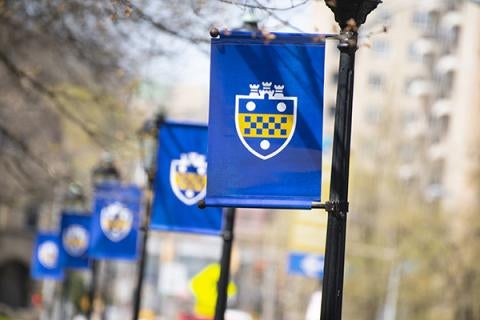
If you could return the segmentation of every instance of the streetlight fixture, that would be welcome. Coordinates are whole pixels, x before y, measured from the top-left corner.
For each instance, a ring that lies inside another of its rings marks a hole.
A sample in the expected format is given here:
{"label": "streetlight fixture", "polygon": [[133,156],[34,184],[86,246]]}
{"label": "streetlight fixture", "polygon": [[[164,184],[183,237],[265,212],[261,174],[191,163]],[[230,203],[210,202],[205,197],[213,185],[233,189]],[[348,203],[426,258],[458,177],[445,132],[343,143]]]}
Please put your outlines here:
{"label": "streetlight fixture", "polygon": [[165,119],[164,113],[158,113],[153,119],[149,119],[145,121],[142,127],[138,132],[138,136],[140,144],[140,151],[142,160],[142,164],[147,177],[145,217],[141,231],[143,231],[142,245],[137,278],[136,288],[134,294],[133,320],[138,320],[141,304],[141,297],[147,252],[147,244],[149,232],[149,227],[151,215],[153,196],[154,181],[156,172],[156,163],[158,147],[158,132]]}
{"label": "streetlight fixture", "polygon": [[93,168],[91,178],[92,176],[92,180],[93,186],[96,186],[103,183],[118,182],[121,178],[120,172],[115,166],[113,161],[113,157],[109,153],[105,153],[102,157],[101,161],[97,166]]}
{"label": "streetlight fixture", "polygon": [[64,203],[64,207],[69,210],[81,212],[85,209],[86,198],[82,187],[80,184],[74,182],[74,183],[69,184],[67,192],[65,196]]}
{"label": "streetlight fixture", "polygon": [[[93,187],[97,186],[104,183],[111,183],[118,182],[121,178],[120,172],[114,164],[111,154],[107,153],[102,156],[102,157],[99,163],[92,170],[91,175],[91,179]],[[89,307],[87,316],[89,320],[92,319],[94,308],[94,303],[97,289],[98,275],[98,265],[96,260],[92,260],[92,275],[90,288],[89,293]]]}
{"label": "streetlight fixture", "polygon": [[153,181],[156,170],[155,164],[156,160],[158,145],[158,131],[161,125],[165,120],[164,114],[160,113],[153,118],[145,121],[142,127],[138,132],[138,136],[140,145],[140,150],[142,163],[143,167],[148,179],[148,183]]}
{"label": "streetlight fixture", "polygon": [[330,203],[327,209],[328,213],[328,218],[324,273],[322,293],[321,320],[340,320],[342,308],[344,269],[345,252],[346,224],[348,209],[348,185],[351,131],[355,52],[357,51],[358,27],[366,21],[366,16],[382,2],[378,0],[325,0],[326,5],[334,12],[335,19],[341,28],[338,46],[340,56],[334,131],[330,193]]}

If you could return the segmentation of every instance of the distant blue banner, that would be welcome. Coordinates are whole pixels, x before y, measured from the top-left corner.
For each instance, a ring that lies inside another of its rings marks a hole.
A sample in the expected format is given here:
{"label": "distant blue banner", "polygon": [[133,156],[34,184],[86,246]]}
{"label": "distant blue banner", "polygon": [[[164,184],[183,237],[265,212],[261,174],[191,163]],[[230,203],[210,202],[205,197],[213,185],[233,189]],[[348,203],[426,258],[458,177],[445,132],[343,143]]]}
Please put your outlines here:
{"label": "distant blue banner", "polygon": [[324,256],[301,252],[291,252],[288,257],[288,272],[289,274],[321,279],[323,277],[324,265]]}
{"label": "distant blue banner", "polygon": [[103,184],[97,186],[95,191],[94,210],[91,226],[91,238],[89,250],[89,256],[96,259],[116,259],[133,260],[137,258],[138,240],[142,194],[141,190],[137,187],[133,186],[125,186],[118,184]]}
{"label": "distant blue banner", "polygon": [[320,35],[271,33],[267,39],[259,34],[253,37],[251,33],[233,32],[212,39],[211,50],[210,111],[208,140],[208,173],[206,202],[209,206],[257,207],[310,209],[312,201],[320,201],[321,182],[325,44]]}
{"label": "distant blue banner", "polygon": [[64,272],[62,266],[60,244],[60,238],[58,234],[54,233],[38,233],[35,241],[33,255],[32,254],[31,276],[35,279],[47,279],[45,278],[61,280],[64,276]]}
{"label": "distant blue banner", "polygon": [[61,253],[63,257],[62,264],[64,268],[85,269],[89,267],[88,250],[90,238],[90,233],[91,217],[89,213],[83,213],[63,212],[61,220]]}
{"label": "distant blue banner", "polygon": [[207,146],[207,126],[175,123],[168,122],[162,125],[159,134],[159,148],[157,160],[157,173],[155,178],[153,210],[151,220],[151,227],[155,229],[171,231],[210,234],[219,234],[222,226],[222,213],[220,208],[199,209],[197,205],[199,201],[204,199],[206,194],[207,168],[206,156]]}

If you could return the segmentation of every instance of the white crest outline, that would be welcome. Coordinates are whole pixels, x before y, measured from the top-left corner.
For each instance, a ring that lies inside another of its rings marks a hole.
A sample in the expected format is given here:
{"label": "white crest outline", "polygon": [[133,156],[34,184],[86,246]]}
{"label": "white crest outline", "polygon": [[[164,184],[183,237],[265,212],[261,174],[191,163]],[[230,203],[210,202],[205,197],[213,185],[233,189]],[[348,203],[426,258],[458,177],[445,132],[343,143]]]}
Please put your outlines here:
{"label": "white crest outline", "polygon": [[263,155],[254,150],[246,141],[242,135],[240,129],[238,118],[239,112],[239,100],[241,99],[260,100],[264,100],[264,97],[260,96],[244,95],[235,95],[235,125],[237,134],[245,148],[249,151],[254,155],[262,160],[266,160],[271,158],[275,156],[281,152],[289,143],[293,137],[296,128],[297,116],[297,106],[298,98],[293,96],[291,97],[278,96],[280,97],[270,96],[268,100],[292,100],[294,104],[293,121],[291,130],[289,136],[280,147],[271,153],[266,155]]}
{"label": "white crest outline", "polygon": [[[170,185],[172,189],[172,190],[178,199],[185,204],[189,206],[195,205],[196,204],[201,200],[205,198],[206,194],[206,183],[202,191],[200,192],[195,196],[191,198],[187,198],[179,189],[176,183],[175,178],[176,172],[177,174],[176,168],[177,168],[180,161],[180,159],[175,159],[171,161],[170,168]],[[202,154],[194,152],[189,152],[194,153],[203,156]],[[189,153],[185,153],[185,154],[189,154]]]}
{"label": "white crest outline", "polygon": [[[103,208],[100,213],[100,226],[104,234],[107,238],[113,242],[119,242],[126,238],[130,233],[132,229],[133,225],[133,214],[129,208],[128,208],[120,202],[116,201]],[[106,230],[106,226],[104,224],[105,219],[107,214],[110,214],[109,210],[113,210],[116,207],[121,207],[124,211],[128,212],[128,218],[129,226],[128,230],[126,230],[117,235],[112,234],[109,230]]]}
{"label": "white crest outline", "polygon": [[[87,250],[88,249],[89,235],[88,230],[83,226],[79,224],[72,224],[68,226],[68,227],[65,231],[62,238],[63,247],[64,247],[68,254],[74,257],[79,257],[83,255]],[[78,231],[83,232],[83,236],[85,236],[85,243],[83,247],[79,250],[76,248],[71,248],[67,243],[67,238],[73,234],[70,233]]]}
{"label": "white crest outline", "polygon": [[[58,263],[59,253],[59,249],[58,244],[53,241],[49,240],[40,244],[38,248],[38,255],[37,253],[38,260],[42,266],[48,269],[54,269],[57,267]],[[50,261],[50,254],[53,254],[52,261]]]}

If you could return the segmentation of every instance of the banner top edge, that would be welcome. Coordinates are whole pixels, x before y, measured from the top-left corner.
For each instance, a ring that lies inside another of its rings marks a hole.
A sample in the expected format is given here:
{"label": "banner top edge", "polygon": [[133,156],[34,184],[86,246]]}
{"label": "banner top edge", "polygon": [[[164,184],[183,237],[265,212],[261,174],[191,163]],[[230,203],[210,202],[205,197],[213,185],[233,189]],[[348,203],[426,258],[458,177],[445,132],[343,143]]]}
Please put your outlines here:
{"label": "banner top edge", "polygon": [[192,121],[184,121],[168,119],[164,122],[165,127],[166,126],[176,126],[191,127],[195,127],[206,128],[209,126],[205,123],[198,122]]}
{"label": "banner top edge", "polygon": [[263,31],[256,32],[240,31],[224,30],[219,33],[219,38],[212,38],[212,43],[233,40],[248,41],[266,43],[281,43],[304,44],[311,44],[324,45],[327,38],[332,38],[333,35],[329,34],[311,33],[293,33],[271,32],[261,32]]}

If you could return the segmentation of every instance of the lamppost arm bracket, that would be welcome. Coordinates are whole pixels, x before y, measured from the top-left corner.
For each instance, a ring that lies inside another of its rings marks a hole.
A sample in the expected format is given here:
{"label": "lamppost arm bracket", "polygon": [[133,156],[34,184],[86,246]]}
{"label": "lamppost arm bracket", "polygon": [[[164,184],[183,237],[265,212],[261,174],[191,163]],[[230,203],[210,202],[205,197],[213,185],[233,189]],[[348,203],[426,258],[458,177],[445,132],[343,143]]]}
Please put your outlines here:
{"label": "lamppost arm bracket", "polygon": [[324,203],[317,202],[313,202],[312,204],[312,208],[323,209],[330,213],[338,214],[343,213],[347,213],[349,210],[349,203],[348,201],[344,201],[332,200],[333,201],[328,201]]}

